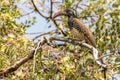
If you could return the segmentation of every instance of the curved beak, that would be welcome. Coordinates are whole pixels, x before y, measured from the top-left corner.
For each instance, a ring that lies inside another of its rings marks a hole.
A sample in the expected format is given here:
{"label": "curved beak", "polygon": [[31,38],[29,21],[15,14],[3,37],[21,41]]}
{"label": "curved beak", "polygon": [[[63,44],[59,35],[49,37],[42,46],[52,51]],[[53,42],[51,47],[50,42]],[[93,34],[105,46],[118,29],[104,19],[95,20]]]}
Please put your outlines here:
{"label": "curved beak", "polygon": [[53,16],[53,19],[57,17],[62,15],[66,15],[65,11],[63,10],[62,10],[58,12]]}

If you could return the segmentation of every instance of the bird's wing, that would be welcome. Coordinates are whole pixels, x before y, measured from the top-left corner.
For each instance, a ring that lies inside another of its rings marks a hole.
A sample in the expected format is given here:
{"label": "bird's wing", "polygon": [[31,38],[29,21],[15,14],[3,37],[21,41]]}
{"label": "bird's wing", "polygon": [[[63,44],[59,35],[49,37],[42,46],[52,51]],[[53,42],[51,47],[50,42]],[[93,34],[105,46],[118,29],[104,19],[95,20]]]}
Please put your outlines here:
{"label": "bird's wing", "polygon": [[85,37],[87,42],[94,46],[95,47],[96,47],[96,43],[95,38],[92,33],[90,29],[82,23],[79,19],[75,18],[73,18],[73,24],[74,28],[76,28],[81,34],[82,32]]}

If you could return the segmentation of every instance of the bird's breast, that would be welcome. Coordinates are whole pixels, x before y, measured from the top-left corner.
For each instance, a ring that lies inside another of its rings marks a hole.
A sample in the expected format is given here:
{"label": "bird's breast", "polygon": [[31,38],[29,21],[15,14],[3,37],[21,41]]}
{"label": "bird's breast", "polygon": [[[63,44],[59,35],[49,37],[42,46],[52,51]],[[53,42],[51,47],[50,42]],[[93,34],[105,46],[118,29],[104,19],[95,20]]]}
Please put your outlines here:
{"label": "bird's breast", "polygon": [[80,32],[76,29],[73,27],[72,27],[70,31],[71,31],[71,35],[75,38],[82,41],[85,40],[84,35],[84,34]]}

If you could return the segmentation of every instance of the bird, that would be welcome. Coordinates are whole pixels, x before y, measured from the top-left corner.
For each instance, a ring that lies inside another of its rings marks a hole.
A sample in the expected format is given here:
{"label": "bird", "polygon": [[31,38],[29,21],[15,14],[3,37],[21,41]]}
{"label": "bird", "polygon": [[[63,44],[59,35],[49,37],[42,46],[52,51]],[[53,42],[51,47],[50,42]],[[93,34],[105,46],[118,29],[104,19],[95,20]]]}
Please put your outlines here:
{"label": "bird", "polygon": [[96,42],[95,38],[90,29],[90,28],[87,27],[83,22],[78,19],[77,15],[77,11],[75,9],[71,8],[66,8],[66,9],[58,11],[58,12],[54,14],[53,19],[54,19],[59,16],[62,16],[63,15],[68,17],[68,24],[70,31],[71,35],[75,38],[81,41],[84,41],[92,46],[96,48]]}
{"label": "bird", "polygon": [[[96,48],[96,42],[95,37],[92,33],[92,32],[89,27],[86,26],[82,21],[78,19],[77,15],[77,11],[75,9],[71,8],[67,8],[63,10],[61,10],[54,14],[56,15],[53,16],[53,20],[54,19],[59,16],[62,16],[63,15],[68,17],[68,25],[70,29],[71,33],[73,36],[75,38],[79,40],[84,41],[92,46]],[[104,75],[104,79],[106,79],[106,72],[107,68],[104,66],[103,65],[103,61],[104,60],[100,59],[100,62],[102,65]]]}

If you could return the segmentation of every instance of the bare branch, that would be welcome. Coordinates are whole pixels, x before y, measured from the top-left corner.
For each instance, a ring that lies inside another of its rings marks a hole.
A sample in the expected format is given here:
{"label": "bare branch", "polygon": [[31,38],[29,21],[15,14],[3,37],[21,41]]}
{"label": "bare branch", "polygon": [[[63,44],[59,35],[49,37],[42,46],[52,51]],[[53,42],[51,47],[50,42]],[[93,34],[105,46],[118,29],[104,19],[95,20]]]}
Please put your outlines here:
{"label": "bare branch", "polygon": [[81,2],[77,2],[76,7],[75,5],[75,9],[77,9],[80,3]]}
{"label": "bare branch", "polygon": [[48,32],[46,32],[41,34],[32,39],[33,41],[38,38],[44,35],[51,34],[51,33],[55,33],[56,31],[56,29]]}
{"label": "bare branch", "polygon": [[44,18],[48,19],[49,17],[43,15],[38,9],[35,4],[33,0],[31,0],[32,3],[35,9],[39,14],[41,16]]}
{"label": "bare branch", "polygon": [[53,8],[53,4],[52,0],[50,2],[50,18],[52,18]]}
{"label": "bare branch", "polygon": [[32,33],[24,33],[27,34],[33,35],[36,34],[41,34],[43,32],[32,32],[34,33],[30,32]]}
{"label": "bare branch", "polygon": [[66,35],[64,32],[59,26],[56,21],[56,19],[55,21],[52,17],[52,20],[55,25],[61,32],[65,37]]}
{"label": "bare branch", "polygon": [[23,14],[19,17],[21,17],[29,15],[34,12],[34,10],[25,14]]}

